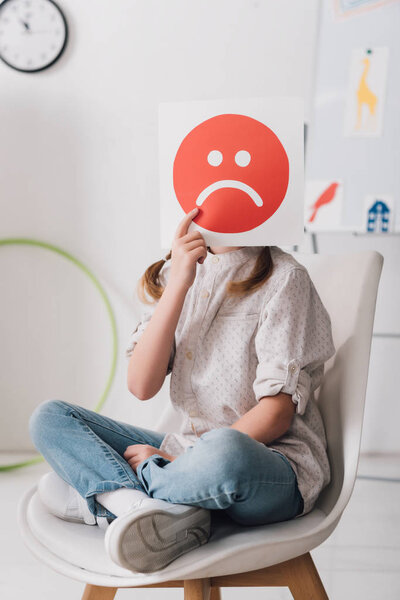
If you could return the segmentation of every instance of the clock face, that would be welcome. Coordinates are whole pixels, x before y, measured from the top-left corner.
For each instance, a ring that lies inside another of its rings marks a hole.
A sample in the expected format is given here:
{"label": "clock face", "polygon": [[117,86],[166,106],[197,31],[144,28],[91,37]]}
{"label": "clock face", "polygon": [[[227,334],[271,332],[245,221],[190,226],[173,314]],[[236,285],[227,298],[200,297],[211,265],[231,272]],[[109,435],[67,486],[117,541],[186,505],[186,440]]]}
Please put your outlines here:
{"label": "clock face", "polygon": [[60,9],[52,0],[4,0],[0,5],[0,58],[8,65],[18,70],[26,72],[34,72],[42,70],[48,67],[56,61],[62,53],[65,47],[67,39],[67,26],[65,18]]}

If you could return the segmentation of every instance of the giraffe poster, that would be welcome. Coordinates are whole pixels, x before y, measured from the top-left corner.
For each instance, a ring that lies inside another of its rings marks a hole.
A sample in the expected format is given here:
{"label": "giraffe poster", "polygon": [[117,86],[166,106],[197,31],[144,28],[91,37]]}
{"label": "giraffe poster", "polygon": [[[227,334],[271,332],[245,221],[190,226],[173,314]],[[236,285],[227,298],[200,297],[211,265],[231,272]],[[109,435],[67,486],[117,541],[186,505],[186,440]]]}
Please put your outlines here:
{"label": "giraffe poster", "polygon": [[330,231],[340,229],[342,221],[343,199],[343,183],[338,180],[308,180],[305,185],[305,205],[304,224],[306,231]]}
{"label": "giraffe poster", "polygon": [[399,0],[333,0],[334,4],[335,17],[339,20],[346,17],[358,15],[365,12],[382,7],[382,6],[393,2],[397,2]]}
{"label": "giraffe poster", "polygon": [[350,68],[345,110],[344,131],[344,136],[378,136],[382,134],[388,62],[389,51],[388,47],[377,47],[373,48],[357,48],[353,50]]}
{"label": "giraffe poster", "polygon": [[198,213],[191,223],[189,231],[199,229],[207,245],[242,246],[302,244],[304,236],[304,100],[299,97],[270,97],[262,98],[236,99],[165,103],[159,105],[159,145],[161,232],[161,245],[163,249],[170,249],[177,226],[185,214],[198,207]]}

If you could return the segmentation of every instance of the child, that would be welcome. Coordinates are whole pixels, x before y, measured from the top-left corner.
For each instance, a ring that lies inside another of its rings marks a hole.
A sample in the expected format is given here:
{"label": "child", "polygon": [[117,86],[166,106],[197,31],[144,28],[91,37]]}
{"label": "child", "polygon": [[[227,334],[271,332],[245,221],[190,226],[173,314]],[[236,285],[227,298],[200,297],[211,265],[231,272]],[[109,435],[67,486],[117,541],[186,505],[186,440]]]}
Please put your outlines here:
{"label": "child", "polygon": [[171,374],[171,402],[183,419],[180,431],[165,434],[115,421],[83,408],[57,400],[45,402],[37,408],[29,421],[33,442],[56,472],[45,475],[39,485],[39,495],[51,512],[61,518],[106,526],[105,544],[111,559],[132,571],[149,572],[161,569],[179,556],[209,541],[211,520],[220,510],[240,525],[253,526],[296,518],[311,511],[322,489],[331,481],[323,422],[313,394],[324,376],[324,362],[335,354],[330,318],[304,266],[277,246],[207,248],[200,231],[187,231],[198,211],[197,207],[183,218],[177,229],[169,256],[149,267],[140,281],[139,296],[146,302],[145,292],[157,301],[146,311],[130,338],[127,388],[140,400],[149,400],[159,391],[167,374]]}

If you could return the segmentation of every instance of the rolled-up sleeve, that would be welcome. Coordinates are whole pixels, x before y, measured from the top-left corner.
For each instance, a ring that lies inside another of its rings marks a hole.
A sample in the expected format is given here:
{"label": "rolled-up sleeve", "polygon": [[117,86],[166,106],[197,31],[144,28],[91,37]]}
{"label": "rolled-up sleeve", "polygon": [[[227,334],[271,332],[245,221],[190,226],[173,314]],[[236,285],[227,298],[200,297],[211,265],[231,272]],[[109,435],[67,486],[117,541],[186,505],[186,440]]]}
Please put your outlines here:
{"label": "rolled-up sleeve", "polygon": [[[135,347],[143,332],[146,328],[156,308],[158,301],[155,301],[154,304],[142,304],[142,310],[140,319],[137,321],[136,326],[130,334],[127,347],[126,348],[126,356],[129,360]],[[175,336],[174,338],[167,369],[167,375],[171,373],[173,366],[176,350]],[[170,261],[167,261],[164,265],[160,273],[160,280],[164,286],[166,284],[169,268]]]}
{"label": "rolled-up sleeve", "polygon": [[273,295],[267,302],[262,313],[262,321],[255,336],[255,345],[258,362],[253,388],[257,402],[264,396],[271,396],[283,392],[291,395],[297,414],[304,414],[310,394],[314,390],[319,386],[323,378],[325,361],[334,355],[335,347],[333,342],[330,317],[306,269],[299,267],[294,267],[284,274]]}

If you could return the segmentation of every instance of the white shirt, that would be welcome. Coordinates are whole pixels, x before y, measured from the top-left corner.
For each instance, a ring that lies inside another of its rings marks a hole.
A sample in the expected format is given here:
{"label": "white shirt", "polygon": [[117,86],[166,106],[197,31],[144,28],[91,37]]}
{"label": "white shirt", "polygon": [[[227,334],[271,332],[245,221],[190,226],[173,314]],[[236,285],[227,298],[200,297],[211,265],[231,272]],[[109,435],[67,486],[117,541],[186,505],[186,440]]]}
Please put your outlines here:
{"label": "white shirt", "polygon": [[[241,280],[247,278],[262,247],[252,246],[215,255],[209,251],[202,265],[197,263],[195,280],[187,293],[176,330],[167,373],[171,373],[170,394],[172,405],[183,417],[183,424],[179,432],[166,434],[160,448],[175,457],[194,445],[201,434],[211,429],[231,425],[258,403],[262,397],[275,395],[282,391],[291,394],[296,408],[290,428],[285,434],[266,445],[285,455],[296,473],[299,489],[304,501],[303,515],[311,510],[320,492],[330,482],[330,468],[326,450],[326,438],[323,422],[314,395],[322,380],[325,363],[335,352],[331,329],[331,321],[306,268],[291,255],[277,246],[270,246],[273,267],[272,276],[257,290],[240,297],[226,296],[225,285],[230,280]],[[127,351],[128,358],[149,321],[156,305],[143,305],[143,315],[131,335]],[[167,283],[171,260],[167,260],[161,271],[160,278],[163,285]]]}

